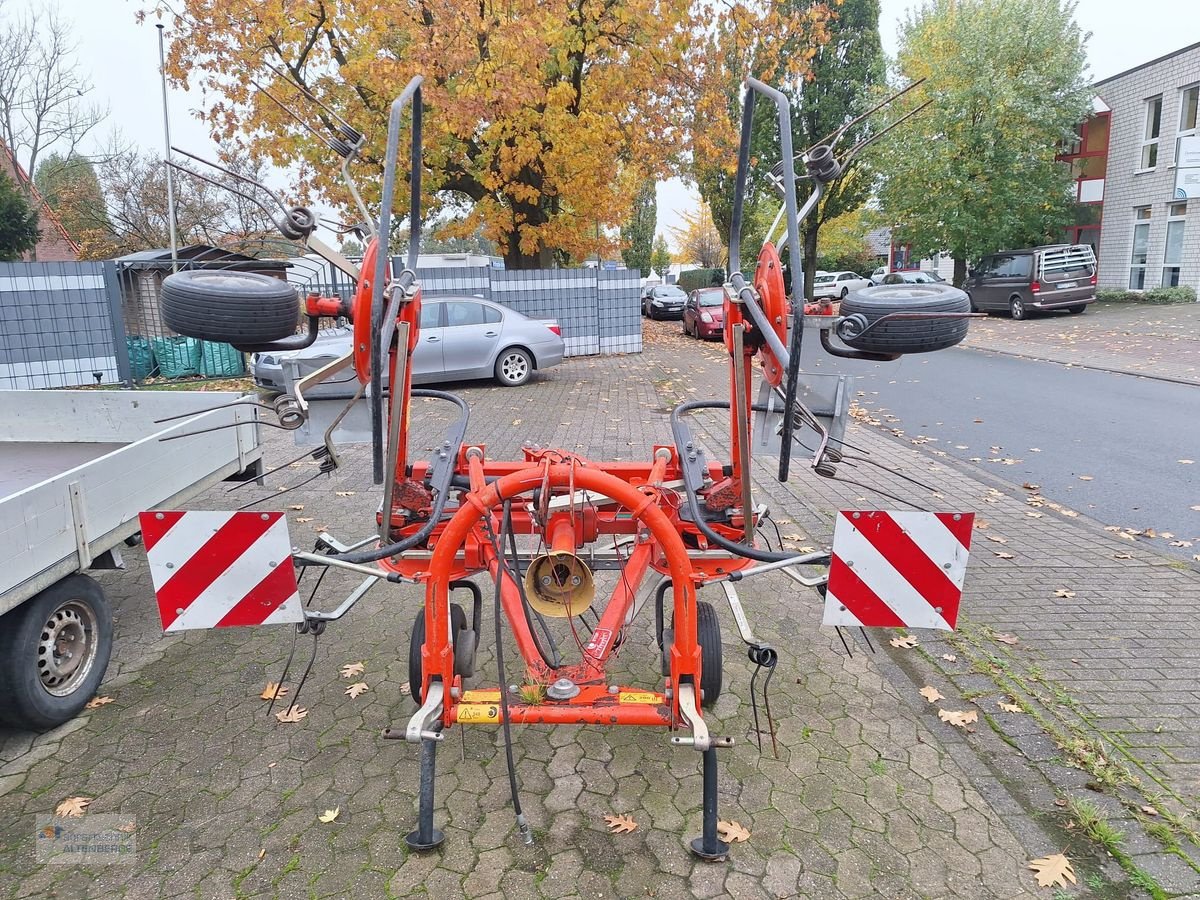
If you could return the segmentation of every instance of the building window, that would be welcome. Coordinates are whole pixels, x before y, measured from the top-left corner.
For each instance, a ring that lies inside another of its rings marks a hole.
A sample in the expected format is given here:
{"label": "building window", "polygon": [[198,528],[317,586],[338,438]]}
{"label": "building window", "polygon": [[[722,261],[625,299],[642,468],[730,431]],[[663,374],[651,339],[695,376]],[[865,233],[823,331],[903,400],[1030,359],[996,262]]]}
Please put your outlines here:
{"label": "building window", "polygon": [[1187,207],[1186,201],[1168,205],[1168,214],[1165,250],[1161,284],[1165,287],[1179,286],[1182,260]]}
{"label": "building window", "polygon": [[1143,207],[1135,210],[1135,227],[1134,227],[1129,280],[1129,290],[1144,290],[1145,286],[1149,235],[1151,211],[1149,207]]}
{"label": "building window", "polygon": [[1181,94],[1180,117],[1175,150],[1175,163],[1179,164],[1182,138],[1197,134],[1197,118],[1198,100],[1200,100],[1200,85],[1194,85],[1182,90]]}
{"label": "building window", "polygon": [[1162,95],[1146,100],[1146,111],[1144,137],[1141,150],[1140,170],[1147,170],[1154,169],[1157,164],[1162,105]]}

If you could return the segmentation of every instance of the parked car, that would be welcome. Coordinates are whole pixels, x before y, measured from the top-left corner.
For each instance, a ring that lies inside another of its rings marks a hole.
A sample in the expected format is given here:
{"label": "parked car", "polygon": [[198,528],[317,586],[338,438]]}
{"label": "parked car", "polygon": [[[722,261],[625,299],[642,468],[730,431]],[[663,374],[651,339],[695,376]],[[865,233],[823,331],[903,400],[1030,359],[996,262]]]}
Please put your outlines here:
{"label": "parked car", "polygon": [[684,305],[687,299],[687,294],[679,287],[672,285],[653,285],[643,290],[642,297],[642,314],[652,319],[677,318],[682,318]]}
{"label": "parked car", "polygon": [[913,284],[944,283],[945,279],[935,272],[916,271],[901,271],[888,273],[882,277],[880,284]]}
{"label": "parked car", "polygon": [[725,293],[723,288],[711,287],[692,291],[685,304],[683,315],[683,330],[685,334],[690,334],[702,339],[719,338],[723,335],[723,306]]}
{"label": "parked car", "polygon": [[[473,298],[436,298],[422,302],[419,342],[412,356],[413,382],[418,384],[460,379],[495,378],[501,385],[514,386],[527,382],[533,371],[557,365],[564,357],[564,344],[556,319],[532,319],[494,302]],[[295,381],[350,351],[353,339],[350,327],[324,330],[310,347],[297,351],[252,354],[251,369],[256,385],[290,393]],[[351,397],[359,385],[352,370],[343,370],[309,391],[307,397]]]}
{"label": "parked car", "polygon": [[1091,246],[1058,244],[992,254],[982,258],[978,267],[970,271],[966,287],[973,311],[1007,312],[1015,319],[1025,319],[1034,312],[1064,309],[1074,314],[1082,313],[1088,304],[1096,299],[1096,260]]}
{"label": "parked car", "polygon": [[886,266],[882,266],[876,268],[872,273],[869,279],[872,285],[876,285],[881,284],[884,277],[890,272]]}
{"label": "parked car", "polygon": [[871,281],[853,272],[842,271],[820,274],[814,279],[813,292],[814,299],[824,297],[843,299],[852,291],[871,286]]}

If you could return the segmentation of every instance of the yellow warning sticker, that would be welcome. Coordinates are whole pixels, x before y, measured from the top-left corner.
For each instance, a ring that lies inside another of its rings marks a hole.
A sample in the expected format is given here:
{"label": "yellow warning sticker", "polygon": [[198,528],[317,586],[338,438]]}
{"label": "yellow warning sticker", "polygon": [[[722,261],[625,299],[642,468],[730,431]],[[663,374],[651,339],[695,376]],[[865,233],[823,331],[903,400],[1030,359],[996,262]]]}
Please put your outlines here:
{"label": "yellow warning sticker", "polygon": [[464,724],[487,723],[494,723],[499,721],[499,706],[494,704],[462,704],[456,707],[457,713],[457,721]]}
{"label": "yellow warning sticker", "polygon": [[463,692],[461,699],[461,703],[499,703],[501,699],[501,695],[499,690],[468,690]]}
{"label": "yellow warning sticker", "polygon": [[658,704],[663,702],[664,698],[660,695],[653,692],[623,691],[619,693],[619,702],[623,704]]}

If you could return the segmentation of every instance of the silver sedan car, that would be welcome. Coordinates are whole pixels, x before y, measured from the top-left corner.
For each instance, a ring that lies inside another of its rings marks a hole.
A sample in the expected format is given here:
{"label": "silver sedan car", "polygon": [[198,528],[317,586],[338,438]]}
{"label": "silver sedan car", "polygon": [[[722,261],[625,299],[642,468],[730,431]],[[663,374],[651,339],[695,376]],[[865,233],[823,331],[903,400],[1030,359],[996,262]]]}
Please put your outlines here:
{"label": "silver sedan car", "polygon": [[[560,364],[564,355],[564,344],[556,319],[532,319],[504,306],[478,298],[429,298],[422,301],[419,342],[412,356],[413,382],[417,384],[492,377],[504,386],[517,386],[528,380],[534,371]],[[350,351],[353,341],[350,327],[324,330],[310,347],[295,351],[253,354],[250,366],[257,386],[291,393],[294,382]],[[335,374],[306,393],[306,397],[351,397],[359,385],[352,369]]]}

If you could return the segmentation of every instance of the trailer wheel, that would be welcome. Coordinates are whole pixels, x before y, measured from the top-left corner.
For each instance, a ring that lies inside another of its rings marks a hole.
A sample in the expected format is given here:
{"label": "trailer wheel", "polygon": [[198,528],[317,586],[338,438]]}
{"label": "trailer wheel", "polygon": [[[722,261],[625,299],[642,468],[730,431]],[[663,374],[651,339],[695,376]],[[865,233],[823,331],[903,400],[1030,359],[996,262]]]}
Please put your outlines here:
{"label": "trailer wheel", "polygon": [[203,340],[248,346],[269,343],[295,334],[300,312],[299,297],[294,287],[282,280],[256,273],[225,270],[186,270],[167,276],[162,285],[160,304],[164,324],[178,333]]}
{"label": "trailer wheel", "polygon": [[74,575],[57,582],[0,619],[0,720],[14,727],[45,731],[72,719],[96,693],[110,659],[112,643],[112,618],[109,604],[100,586],[88,576]]}
{"label": "trailer wheel", "polygon": [[[422,702],[423,674],[421,653],[425,640],[425,610],[423,604],[415,618],[410,638],[409,657],[408,663],[410,692],[413,699],[419,707]],[[468,629],[466,613],[458,603],[451,603],[451,638],[456,647],[460,642],[460,638]],[[456,671],[460,670],[456,652]]]}

